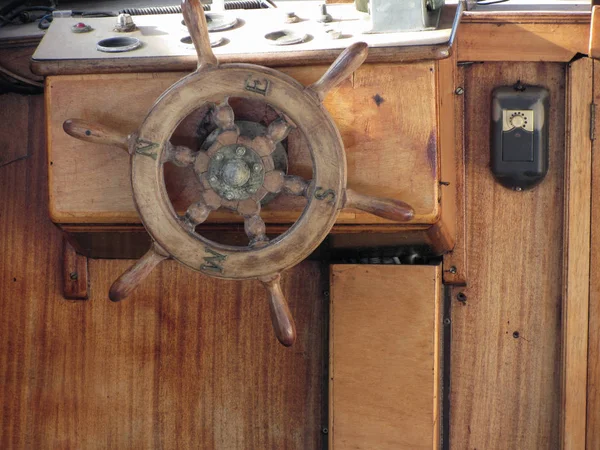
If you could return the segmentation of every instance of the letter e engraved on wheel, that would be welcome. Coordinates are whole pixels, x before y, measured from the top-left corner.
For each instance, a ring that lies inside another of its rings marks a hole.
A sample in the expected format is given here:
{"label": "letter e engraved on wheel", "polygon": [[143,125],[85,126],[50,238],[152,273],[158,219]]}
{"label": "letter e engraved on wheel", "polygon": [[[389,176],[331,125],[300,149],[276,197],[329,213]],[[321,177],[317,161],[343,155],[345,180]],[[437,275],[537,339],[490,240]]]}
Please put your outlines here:
{"label": "letter e engraved on wheel", "polygon": [[222,273],[223,269],[221,265],[222,263],[227,257],[226,255],[223,255],[207,247],[204,249],[213,256],[204,256],[205,264],[201,264],[201,270],[211,271],[216,272]]}
{"label": "letter e engraved on wheel", "polygon": [[251,74],[247,79],[245,83],[245,90],[259,94],[265,96],[267,96],[270,85],[270,81],[266,79],[259,80],[254,78]]}
{"label": "letter e engraved on wheel", "polygon": [[330,189],[325,190],[325,189],[321,187],[317,187],[314,193],[314,197],[318,200],[328,200],[328,204],[334,202],[336,198],[336,194],[334,190]]}

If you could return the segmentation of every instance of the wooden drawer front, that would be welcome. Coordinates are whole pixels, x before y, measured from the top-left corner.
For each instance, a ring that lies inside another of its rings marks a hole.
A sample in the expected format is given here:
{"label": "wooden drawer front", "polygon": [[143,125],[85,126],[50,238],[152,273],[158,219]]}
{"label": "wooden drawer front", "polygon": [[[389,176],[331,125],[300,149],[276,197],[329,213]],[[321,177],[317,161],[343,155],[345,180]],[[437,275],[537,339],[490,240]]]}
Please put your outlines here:
{"label": "wooden drawer front", "polygon": [[[411,226],[432,224],[438,221],[438,168],[439,162],[436,132],[435,63],[428,62],[402,65],[365,65],[327,98],[325,105],[339,128],[346,147],[348,171],[348,186],[367,194],[401,199],[410,203],[417,212]],[[178,73],[134,74],[48,77],[47,81],[48,143],[50,169],[50,213],[56,223],[88,223],[101,224],[140,223],[133,203],[129,176],[128,154],[120,150],[81,142],[65,134],[61,126],[66,119],[77,118],[99,122],[127,133],[137,128],[158,96],[184,74]],[[263,210],[265,221],[269,223],[292,223],[303,209],[303,200],[281,196]],[[311,158],[297,131],[289,137],[290,173],[311,177]],[[193,186],[195,179],[192,172],[188,176],[174,176],[166,182],[173,187],[172,201],[177,209],[185,210],[197,193]],[[326,66],[288,68],[283,70],[304,84],[316,81],[326,68]],[[348,211],[340,215],[338,223],[363,224],[390,223],[385,220],[362,212]],[[210,216],[209,222],[238,222],[241,218],[219,211]],[[189,133],[193,134],[196,128],[190,127]]]}
{"label": "wooden drawer front", "polygon": [[332,450],[356,449],[409,450],[437,448],[439,441],[438,401],[439,374],[441,300],[440,296],[441,280],[440,267],[431,266],[335,265],[331,269],[330,341],[330,446]]}

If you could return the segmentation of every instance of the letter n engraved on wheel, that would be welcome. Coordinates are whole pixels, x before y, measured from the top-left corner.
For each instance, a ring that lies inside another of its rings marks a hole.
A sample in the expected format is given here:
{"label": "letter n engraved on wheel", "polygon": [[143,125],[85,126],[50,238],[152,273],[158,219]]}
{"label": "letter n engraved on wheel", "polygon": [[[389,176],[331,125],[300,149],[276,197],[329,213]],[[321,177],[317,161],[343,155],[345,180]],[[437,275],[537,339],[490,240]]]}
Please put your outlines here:
{"label": "letter n engraved on wheel", "polygon": [[245,90],[259,94],[265,96],[267,95],[270,85],[270,81],[266,79],[255,79],[251,74],[247,79],[245,83]]}
{"label": "letter n engraved on wheel", "polygon": [[205,250],[213,256],[204,256],[205,264],[201,265],[201,270],[205,270],[217,272],[222,273],[223,269],[221,265],[224,260],[228,257],[219,253],[207,247]]}
{"label": "letter n engraved on wheel", "polygon": [[336,198],[336,194],[334,190],[330,189],[325,190],[325,189],[321,187],[317,187],[314,193],[314,197],[318,200],[328,200],[328,204],[334,202]]}
{"label": "letter n engraved on wheel", "polygon": [[159,146],[159,144],[146,140],[138,138],[136,142],[136,153],[146,156],[148,156],[155,160],[157,159],[157,155],[156,151]]}

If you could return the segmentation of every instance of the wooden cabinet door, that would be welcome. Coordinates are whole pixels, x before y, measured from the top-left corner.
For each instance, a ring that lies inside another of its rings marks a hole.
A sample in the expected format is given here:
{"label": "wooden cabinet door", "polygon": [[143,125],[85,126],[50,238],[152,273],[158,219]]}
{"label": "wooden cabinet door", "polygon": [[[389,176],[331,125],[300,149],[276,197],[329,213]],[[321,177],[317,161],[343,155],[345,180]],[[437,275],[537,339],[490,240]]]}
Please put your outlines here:
{"label": "wooden cabinet door", "polygon": [[330,341],[330,449],[335,450],[354,449],[409,450],[437,448],[439,444],[439,405],[440,365],[441,275],[439,266],[345,265],[334,265],[331,270]]}

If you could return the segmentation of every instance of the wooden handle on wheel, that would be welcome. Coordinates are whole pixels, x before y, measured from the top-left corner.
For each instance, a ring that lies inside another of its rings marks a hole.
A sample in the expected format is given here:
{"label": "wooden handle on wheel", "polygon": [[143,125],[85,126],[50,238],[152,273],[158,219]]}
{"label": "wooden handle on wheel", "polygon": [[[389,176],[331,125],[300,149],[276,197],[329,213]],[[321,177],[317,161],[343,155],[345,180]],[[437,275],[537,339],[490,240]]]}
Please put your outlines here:
{"label": "wooden handle on wheel", "polygon": [[182,10],[183,16],[198,56],[198,71],[204,68],[218,65],[218,61],[213,52],[211,46],[206,19],[202,4],[200,0],[182,0]]}
{"label": "wooden handle on wheel", "polygon": [[276,336],[280,343],[287,347],[293,345],[296,339],[296,332],[295,323],[287,303],[280,286],[280,274],[277,274],[270,278],[265,278],[261,280],[269,294],[269,304],[272,323]]}
{"label": "wooden handle on wheel", "polygon": [[66,133],[78,139],[88,142],[99,144],[118,146],[128,151],[128,136],[112,129],[99,124],[94,124],[78,119],[68,119],[63,124],[63,128]]}
{"label": "wooden handle on wheel", "polygon": [[158,264],[170,256],[157,244],[153,242],[152,246],[145,255],[141,258],[115,281],[111,287],[109,293],[109,297],[111,301],[116,302],[126,298],[150,273]]}
{"label": "wooden handle on wheel", "polygon": [[359,68],[366,59],[368,54],[368,45],[363,42],[357,42],[344,50],[332,64],[323,76],[316,82],[307,88],[311,90],[317,95],[320,101],[323,101],[329,91],[335,87]]}
{"label": "wooden handle on wheel", "polygon": [[344,208],[353,208],[362,210],[383,218],[399,222],[403,222],[410,221],[414,215],[414,209],[409,205],[402,201],[391,199],[374,197],[357,193],[351,189],[346,189]]}

